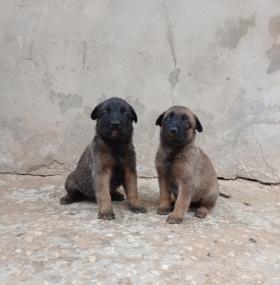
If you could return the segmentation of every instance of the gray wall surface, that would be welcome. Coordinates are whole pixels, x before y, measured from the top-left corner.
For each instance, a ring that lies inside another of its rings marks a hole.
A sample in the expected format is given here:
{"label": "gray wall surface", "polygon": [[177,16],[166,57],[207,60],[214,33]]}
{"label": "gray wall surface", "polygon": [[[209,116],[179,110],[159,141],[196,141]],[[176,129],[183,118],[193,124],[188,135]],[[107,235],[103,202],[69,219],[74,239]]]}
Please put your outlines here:
{"label": "gray wall surface", "polygon": [[140,176],[155,176],[154,157],[158,143],[159,131],[155,124],[156,117],[173,104],[189,106],[198,116],[206,130],[197,136],[197,142],[213,160],[219,176],[227,178],[244,177],[267,182],[280,182],[280,0],[140,0],[70,0],[66,1],[32,0],[26,1],[0,0],[0,18],[0,172],[47,175],[68,173],[75,165],[82,151],[94,135],[95,122],[90,119],[90,112],[97,103],[112,96],[122,97],[130,102],[136,109],[140,121],[135,126],[135,141],[138,159],[138,172]]}

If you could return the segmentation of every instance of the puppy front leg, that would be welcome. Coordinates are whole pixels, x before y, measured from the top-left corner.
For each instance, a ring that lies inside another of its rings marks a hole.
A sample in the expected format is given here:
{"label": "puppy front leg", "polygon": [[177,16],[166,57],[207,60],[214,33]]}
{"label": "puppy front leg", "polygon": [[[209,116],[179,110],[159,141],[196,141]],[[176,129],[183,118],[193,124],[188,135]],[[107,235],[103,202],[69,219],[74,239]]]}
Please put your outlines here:
{"label": "puppy front leg", "polygon": [[101,171],[99,172],[101,173],[96,174],[94,178],[95,189],[98,207],[98,218],[101,219],[106,220],[110,220],[115,218],[115,214],[113,212],[110,193],[110,182],[112,173],[111,169],[105,169]]}
{"label": "puppy front leg", "polygon": [[161,215],[165,215],[171,212],[171,194],[167,186],[166,180],[165,180],[164,176],[162,176],[158,175],[158,180],[160,191],[160,203],[159,207],[157,211],[157,214]]}
{"label": "puppy front leg", "polygon": [[136,171],[134,171],[130,169],[127,167],[124,171],[124,188],[127,196],[129,207],[132,212],[139,213],[143,213],[147,212],[146,208],[142,206],[139,200],[137,192],[137,178]]}
{"label": "puppy front leg", "polygon": [[167,221],[168,223],[173,224],[178,224],[182,223],[184,216],[189,207],[191,200],[192,194],[189,186],[183,183],[182,182],[179,186],[179,192],[175,205],[175,207],[172,213],[168,216]]}

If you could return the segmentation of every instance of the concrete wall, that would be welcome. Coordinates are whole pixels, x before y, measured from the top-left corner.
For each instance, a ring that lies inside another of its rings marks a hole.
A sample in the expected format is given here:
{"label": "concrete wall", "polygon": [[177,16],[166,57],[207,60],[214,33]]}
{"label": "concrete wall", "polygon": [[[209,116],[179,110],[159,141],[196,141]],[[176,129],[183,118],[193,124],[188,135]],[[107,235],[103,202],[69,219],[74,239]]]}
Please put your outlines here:
{"label": "concrete wall", "polygon": [[33,0],[26,1],[2,0],[0,10],[0,149],[0,172],[40,174],[51,174],[66,173],[73,168],[81,152],[94,135],[94,123],[89,116],[92,109],[97,103],[108,97],[117,96],[127,99],[135,108],[140,121],[135,127],[135,141],[138,154],[138,165],[139,175],[154,176],[154,155],[158,142],[159,131],[154,124],[157,115],[173,104],[185,105],[195,110],[206,131],[198,135],[198,142],[213,160],[219,175],[227,178],[239,176],[270,182],[280,182],[280,8],[279,0],[184,0],[94,0],[90,1],[74,0],[65,1]]}

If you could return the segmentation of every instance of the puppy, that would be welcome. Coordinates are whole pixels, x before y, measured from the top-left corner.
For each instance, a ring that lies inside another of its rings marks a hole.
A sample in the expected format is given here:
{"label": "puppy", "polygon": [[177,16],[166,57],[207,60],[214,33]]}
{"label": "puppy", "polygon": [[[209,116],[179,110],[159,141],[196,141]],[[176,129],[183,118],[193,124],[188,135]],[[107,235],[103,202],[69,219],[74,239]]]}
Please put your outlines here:
{"label": "puppy", "polygon": [[[214,206],[219,195],[217,176],[214,168],[208,157],[204,154],[202,150],[194,145],[196,131],[201,132],[203,131],[202,125],[196,115],[188,108],[181,106],[175,106],[160,115],[156,121],[156,125],[161,126],[160,137],[160,144],[156,156],[156,166],[160,191],[160,204],[157,213],[163,215],[170,213],[166,221],[171,224],[178,223],[182,223],[185,213],[188,209],[192,201],[198,206],[195,212],[196,217],[204,218]],[[176,200],[174,209],[172,213],[171,210],[171,193]]]}
{"label": "puppy", "polygon": [[97,218],[107,220],[114,219],[115,217],[112,207],[111,200],[119,201],[124,200],[124,196],[116,190],[119,186],[123,185],[127,197],[130,210],[134,212],[146,212],[146,210],[141,204],[138,198],[137,191],[136,157],[132,141],[133,127],[132,122],[137,122],[137,116],[133,108],[125,101],[119,98],[111,98],[95,107],[91,114],[92,120],[97,120],[96,129],[96,133],[91,143],[84,151],[75,170],[67,177],[65,184],[67,195],[61,198],[60,204],[68,204],[80,201],[86,199],[97,201],[99,211]]}

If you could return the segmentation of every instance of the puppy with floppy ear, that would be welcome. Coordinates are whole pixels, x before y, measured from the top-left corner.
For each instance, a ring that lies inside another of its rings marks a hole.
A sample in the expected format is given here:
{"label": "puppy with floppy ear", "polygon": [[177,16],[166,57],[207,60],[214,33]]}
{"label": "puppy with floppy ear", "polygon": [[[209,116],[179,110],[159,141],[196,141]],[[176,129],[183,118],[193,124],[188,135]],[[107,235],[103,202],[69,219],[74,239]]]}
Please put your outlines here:
{"label": "puppy with floppy ear", "polygon": [[130,210],[134,212],[146,212],[146,210],[141,204],[138,198],[137,189],[136,158],[134,147],[132,142],[133,128],[132,122],[137,122],[137,116],[133,108],[125,101],[119,98],[111,98],[95,107],[91,114],[92,120],[97,120],[96,129],[96,133],[90,145],[87,146],[80,159],[76,168],[67,178],[65,183],[66,195],[60,199],[60,204],[68,204],[80,201],[86,199],[97,201],[99,210],[97,218],[110,220],[115,218],[110,200],[122,201],[125,197],[116,189],[120,186],[123,185],[128,201]]}
{"label": "puppy with floppy ear", "polygon": [[[194,145],[196,132],[202,132],[203,128],[197,116],[188,108],[181,106],[175,106],[170,108],[159,116],[155,123],[161,127],[160,136],[160,144],[156,156],[156,166],[160,191],[160,204],[157,213],[161,215],[170,213],[166,222],[173,224],[182,222],[185,214],[192,202],[196,204],[195,216],[203,219],[214,206],[219,195],[219,190],[216,172],[210,159],[204,154],[202,150]],[[172,212],[171,199],[171,194],[176,199],[175,207]]]}

